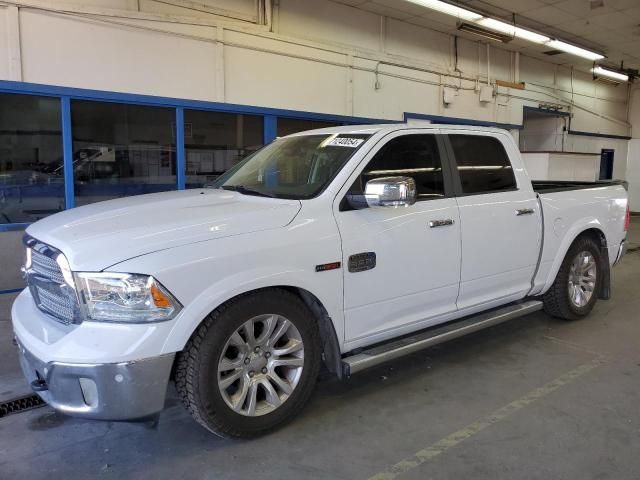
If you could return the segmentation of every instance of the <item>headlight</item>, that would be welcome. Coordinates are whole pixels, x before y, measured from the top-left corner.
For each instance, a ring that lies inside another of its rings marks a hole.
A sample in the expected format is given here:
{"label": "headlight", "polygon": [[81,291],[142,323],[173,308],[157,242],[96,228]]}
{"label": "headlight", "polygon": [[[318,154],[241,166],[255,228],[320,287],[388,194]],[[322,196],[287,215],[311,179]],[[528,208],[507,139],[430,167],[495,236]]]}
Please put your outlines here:
{"label": "headlight", "polygon": [[168,320],[174,318],[181,309],[179,302],[158,282],[151,276],[136,274],[112,273],[107,272],[101,273],[80,272],[75,274],[76,285],[86,320],[111,322],[144,323]]}

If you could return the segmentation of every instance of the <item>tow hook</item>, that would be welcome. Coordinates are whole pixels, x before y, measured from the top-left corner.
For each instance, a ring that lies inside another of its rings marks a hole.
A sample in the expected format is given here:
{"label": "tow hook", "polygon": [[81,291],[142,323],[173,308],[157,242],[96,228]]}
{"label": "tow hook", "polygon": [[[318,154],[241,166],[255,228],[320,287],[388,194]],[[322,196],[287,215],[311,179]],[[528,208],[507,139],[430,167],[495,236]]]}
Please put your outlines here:
{"label": "tow hook", "polygon": [[37,378],[30,383],[32,390],[36,392],[40,392],[48,390],[48,386],[46,381],[40,377],[41,376],[37,373],[36,372]]}

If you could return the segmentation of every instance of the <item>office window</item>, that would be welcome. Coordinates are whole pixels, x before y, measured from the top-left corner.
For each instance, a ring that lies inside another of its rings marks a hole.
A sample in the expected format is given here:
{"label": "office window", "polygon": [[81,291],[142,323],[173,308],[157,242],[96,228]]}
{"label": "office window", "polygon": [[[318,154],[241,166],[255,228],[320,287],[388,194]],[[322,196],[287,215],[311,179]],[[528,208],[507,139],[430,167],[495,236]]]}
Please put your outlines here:
{"label": "office window", "polygon": [[412,177],[416,183],[417,195],[417,201],[441,198],[445,196],[444,182],[440,155],[435,135],[425,134],[399,136],[392,139],[379,150],[371,160],[350,190],[350,194],[357,196],[363,194],[366,182],[375,178],[401,176]]}
{"label": "office window", "polygon": [[114,198],[176,189],[175,120],[175,109],[88,101],[72,101],[73,154],[76,206]]}
{"label": "office window", "polygon": [[201,187],[214,181],[217,177],[236,164],[243,158],[259,149],[263,143],[263,116],[245,115],[193,110],[185,110],[185,136],[186,178],[187,188]]}
{"label": "office window", "polygon": [[64,209],[64,188],[60,99],[56,98],[11,94],[0,94],[0,224],[15,223],[29,223]]}
{"label": "office window", "polygon": [[303,131],[316,129],[336,126],[342,124],[335,122],[313,120],[306,120],[287,118],[279,117],[277,120],[277,136],[280,137]]}
{"label": "office window", "polygon": [[449,135],[453,149],[462,186],[463,193],[473,194],[511,190],[516,189],[516,182],[509,158],[501,142],[497,138],[486,136],[462,135]]}

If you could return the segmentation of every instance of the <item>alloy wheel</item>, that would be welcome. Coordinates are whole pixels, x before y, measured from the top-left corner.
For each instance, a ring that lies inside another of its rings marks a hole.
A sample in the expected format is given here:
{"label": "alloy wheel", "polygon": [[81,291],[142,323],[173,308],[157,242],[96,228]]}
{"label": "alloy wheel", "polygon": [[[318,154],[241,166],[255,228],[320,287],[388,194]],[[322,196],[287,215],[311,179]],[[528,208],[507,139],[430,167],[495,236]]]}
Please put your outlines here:
{"label": "alloy wheel", "polygon": [[217,377],[219,389],[226,404],[234,411],[239,414],[252,417],[268,414],[282,405],[290,396],[300,381],[304,363],[304,346],[300,333],[290,320],[278,314],[266,314],[254,317],[242,324],[227,340],[218,363]]}
{"label": "alloy wheel", "polygon": [[589,251],[581,251],[574,259],[570,267],[568,285],[570,300],[574,306],[581,308],[587,305],[591,299],[595,290],[597,271],[597,265],[594,257]]}

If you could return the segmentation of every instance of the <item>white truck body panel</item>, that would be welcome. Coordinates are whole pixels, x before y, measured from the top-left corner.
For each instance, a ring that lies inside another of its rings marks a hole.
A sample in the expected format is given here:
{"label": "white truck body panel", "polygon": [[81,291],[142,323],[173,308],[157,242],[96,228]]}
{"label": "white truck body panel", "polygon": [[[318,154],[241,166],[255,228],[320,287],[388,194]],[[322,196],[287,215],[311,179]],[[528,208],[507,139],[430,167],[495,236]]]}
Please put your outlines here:
{"label": "white truck body panel", "polygon": [[27,233],[42,241],[55,246],[64,252],[74,271],[99,271],[123,260],[152,252],[214,239],[238,235],[285,226],[294,218],[300,209],[300,202],[296,200],[266,199],[241,195],[233,192],[210,189],[201,189],[159,193],[130,197],[78,207],[44,219],[30,226]]}
{"label": "white truck body panel", "polygon": [[[104,270],[153,275],[185,306],[176,318],[165,322],[132,325],[86,321],[78,325],[65,326],[51,320],[35,307],[28,289],[20,294],[12,309],[13,324],[18,341],[43,362],[94,363],[115,363],[147,358],[180,351],[202,320],[222,303],[242,293],[265,287],[282,286],[304,289],[317,298],[332,320],[340,350],[344,352],[546,291],[552,283],[569,246],[579,233],[589,228],[599,228],[606,237],[612,265],[623,238],[627,196],[622,185],[541,194],[538,202],[513,139],[501,130],[470,127],[383,125],[323,129],[312,133],[372,133],[366,145],[351,158],[321,194],[310,200],[286,200],[248,196],[237,192],[203,189],[130,197],[74,209],[47,218],[29,227],[26,233],[63,251],[74,271]],[[419,202],[408,208],[375,208],[339,213],[338,205],[351,181],[386,138],[414,132],[485,135],[497,137],[507,149],[519,188],[515,191]],[[350,254],[375,250],[379,260],[375,269],[353,275],[347,269]],[[445,217],[454,220],[452,228],[429,230],[428,221]],[[341,268],[317,273],[314,266],[341,260]],[[534,214],[520,217],[514,212],[521,208],[534,208]]]}
{"label": "white truck body panel", "polygon": [[[531,280],[537,264],[541,238],[540,211],[532,186],[512,137],[505,132],[497,134],[490,132],[482,133],[458,128],[454,129],[443,129],[442,132],[450,135],[467,134],[492,136],[499,139],[510,158],[518,190],[457,197],[457,203],[460,211],[462,256],[461,265],[460,292],[457,302],[459,310],[483,304],[487,308],[523,298],[531,288]],[[534,209],[534,215],[516,216],[519,209]]]}
{"label": "white truck body panel", "polygon": [[626,238],[626,232],[619,228],[624,222],[628,204],[627,193],[622,185],[611,186],[547,193],[540,193],[540,200],[544,214],[544,242],[539,269],[533,283],[532,294],[544,293],[552,284],[567,252],[573,241],[580,233],[595,227],[604,234],[609,250],[609,260],[612,265],[618,253],[617,246]]}

